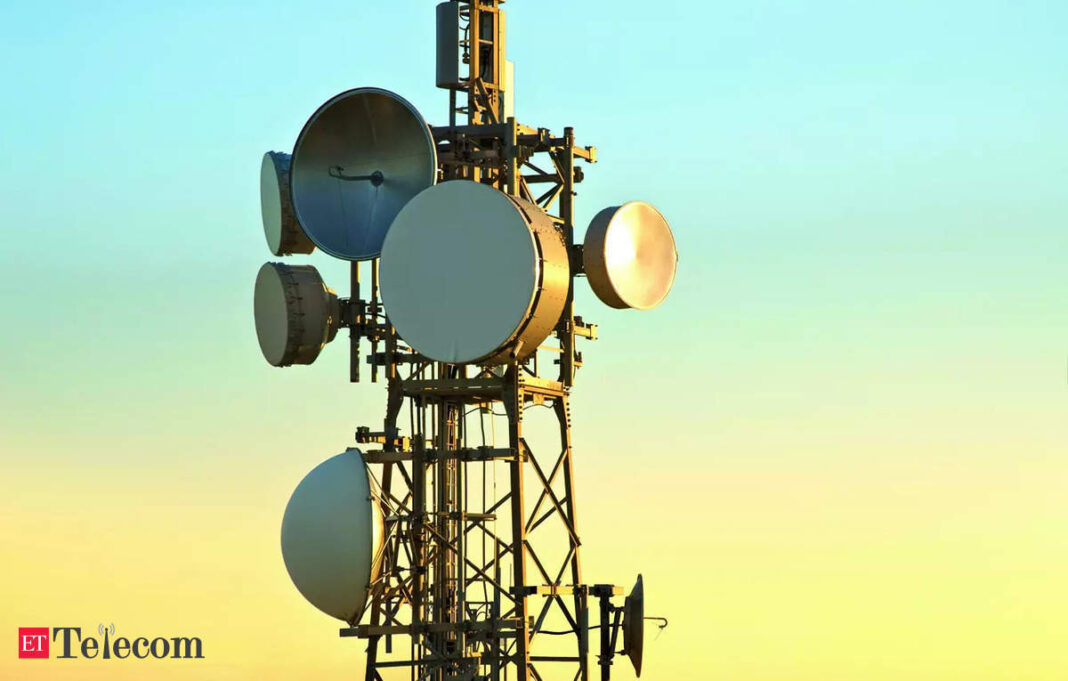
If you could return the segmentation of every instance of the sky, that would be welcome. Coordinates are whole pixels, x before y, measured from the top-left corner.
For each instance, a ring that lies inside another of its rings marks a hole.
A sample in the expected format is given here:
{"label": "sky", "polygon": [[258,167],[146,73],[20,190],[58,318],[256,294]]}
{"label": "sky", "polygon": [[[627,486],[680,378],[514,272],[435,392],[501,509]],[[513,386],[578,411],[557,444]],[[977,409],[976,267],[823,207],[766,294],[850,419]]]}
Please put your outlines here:
{"label": "sky", "polygon": [[[603,207],[635,199],[653,202],[671,222],[681,257],[675,287],[665,304],[650,312],[609,310],[580,284],[577,312],[599,325],[600,339],[586,348],[572,403],[585,570],[591,581],[629,584],[642,572],[649,611],[672,623],[646,646],[644,679],[1057,681],[1066,675],[1068,484],[1068,86],[1067,4],[1056,2],[680,2],[512,0],[507,5],[519,120],[558,131],[567,124],[600,152],[577,196],[579,231]],[[342,344],[328,346],[315,366],[275,370],[262,361],[252,322],[252,283],[266,251],[258,211],[259,164],[265,150],[289,151],[304,121],[324,100],[350,87],[373,85],[397,91],[437,124],[447,121],[447,94],[434,88],[433,2],[0,3],[0,266],[4,319],[0,341],[0,631],[11,645],[0,657],[0,677],[29,679],[242,679],[355,678],[363,649],[302,599],[287,578],[278,549],[279,524],[287,497],[306,471],[352,444],[353,427],[382,419],[383,384],[349,386]],[[115,623],[121,635],[198,635],[206,642],[204,662],[18,661],[16,628]],[[347,265],[318,253],[306,258],[340,291]]]}

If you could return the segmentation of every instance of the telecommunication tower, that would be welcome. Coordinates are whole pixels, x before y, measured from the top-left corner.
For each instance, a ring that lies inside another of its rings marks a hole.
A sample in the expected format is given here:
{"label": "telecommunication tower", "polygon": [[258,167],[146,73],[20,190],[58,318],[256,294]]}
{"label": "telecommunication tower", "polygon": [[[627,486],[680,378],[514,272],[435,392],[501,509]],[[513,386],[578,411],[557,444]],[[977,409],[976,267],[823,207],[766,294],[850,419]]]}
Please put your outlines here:
{"label": "telecommunication tower", "polygon": [[[366,680],[490,681],[591,678],[591,658],[607,680],[620,647],[641,674],[644,622],[645,618],[641,575],[626,598],[622,586],[586,582],[582,565],[569,398],[582,357],[578,340],[596,340],[597,328],[574,313],[574,279],[583,275],[602,301],[613,308],[650,309],[664,300],[673,283],[677,256],[669,225],[653,206],[638,201],[604,209],[593,218],[582,244],[575,243],[574,190],[597,155],[594,147],[580,146],[571,127],[558,134],[518,123],[514,113],[514,69],[506,57],[504,0],[464,0],[437,4],[437,86],[449,92],[448,125],[429,126],[410,103],[390,91],[367,87],[342,92],[318,108],[299,134],[292,155],[269,151],[261,166],[261,198],[267,246],[278,256],[322,251],[350,262],[350,297],[340,299],[311,266],[265,263],[256,279],[255,324],[263,356],[274,366],[311,364],[342,327],[349,330],[350,382],[382,379],[388,392],[383,420],[356,430],[356,445],[315,468],[296,488],[282,521],[282,550],[288,572],[301,593],[318,608],[346,623],[340,635],[367,640]],[[546,406],[555,417],[559,444],[535,451],[524,434],[525,410]],[[498,418],[508,423],[499,444],[492,435]]]}

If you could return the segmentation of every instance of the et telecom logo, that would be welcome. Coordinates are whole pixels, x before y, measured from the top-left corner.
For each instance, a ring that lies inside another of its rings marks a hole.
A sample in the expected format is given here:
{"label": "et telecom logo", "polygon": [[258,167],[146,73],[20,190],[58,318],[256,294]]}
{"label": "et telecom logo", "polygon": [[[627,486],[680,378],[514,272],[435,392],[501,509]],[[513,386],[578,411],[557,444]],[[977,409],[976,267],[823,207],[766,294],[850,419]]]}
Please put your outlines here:
{"label": "et telecom logo", "polygon": [[23,628],[19,627],[19,658],[24,659],[40,659],[49,657],[49,629],[33,627],[29,628]]}
{"label": "et telecom logo", "polygon": [[126,637],[115,637],[116,628],[113,623],[106,627],[102,624],[98,625],[97,632],[103,639],[82,635],[81,627],[19,627],[18,632],[18,658],[23,659],[50,659],[50,642],[57,653],[55,659],[126,659],[132,656],[137,659],[204,659],[202,640],[198,637],[186,637],[180,636],[151,638],[140,636],[130,639]]}

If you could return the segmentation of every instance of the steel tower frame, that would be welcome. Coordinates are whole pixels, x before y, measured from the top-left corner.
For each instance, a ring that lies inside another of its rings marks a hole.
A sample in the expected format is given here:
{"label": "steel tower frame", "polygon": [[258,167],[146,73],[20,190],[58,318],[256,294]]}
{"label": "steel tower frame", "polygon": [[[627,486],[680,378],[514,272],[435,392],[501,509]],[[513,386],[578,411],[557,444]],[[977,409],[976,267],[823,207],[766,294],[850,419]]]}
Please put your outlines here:
{"label": "steel tower frame", "polygon": [[[385,377],[388,401],[381,430],[363,426],[356,431],[356,443],[380,446],[363,452],[375,482],[386,529],[380,576],[369,589],[369,624],[346,627],[340,633],[368,641],[365,680],[382,681],[403,670],[411,680],[590,679],[589,599],[601,598],[600,678],[608,679],[615,637],[605,616],[609,597],[622,594],[621,587],[584,584],[574,475],[569,396],[582,356],[576,349],[576,338],[596,339],[596,327],[575,316],[571,286],[562,316],[548,342],[523,362],[514,356],[502,367],[443,364],[422,357],[399,339],[379,298],[377,259],[370,262],[370,291],[366,300],[361,297],[361,264],[351,263],[351,298],[342,301],[342,323],[350,329],[350,381],[361,381],[361,340],[369,341],[371,381]],[[449,125],[431,129],[438,148],[440,178],[478,181],[542,207],[556,222],[575,262],[581,262],[580,249],[574,242],[574,188],[584,177],[577,161],[596,162],[595,148],[577,146],[572,127],[559,136],[504,117],[505,77],[503,0],[465,0],[456,4],[460,19],[458,49],[468,73],[449,87]],[[524,410],[534,405],[550,407],[556,419],[559,449],[534,452],[524,436]],[[468,443],[468,420],[471,414],[507,417],[507,446]],[[570,654],[537,654],[532,645],[550,636],[571,639]],[[493,495],[487,479],[487,470],[507,469],[506,489]],[[483,501],[475,512],[468,503],[473,485]],[[564,547],[562,561],[548,558],[553,544]],[[407,640],[407,652],[394,653],[394,637]],[[475,555],[474,547],[492,546],[492,556]],[[405,405],[410,435],[400,436]],[[539,366],[539,356],[556,358],[550,366]],[[553,632],[545,627],[553,620],[565,628]]]}

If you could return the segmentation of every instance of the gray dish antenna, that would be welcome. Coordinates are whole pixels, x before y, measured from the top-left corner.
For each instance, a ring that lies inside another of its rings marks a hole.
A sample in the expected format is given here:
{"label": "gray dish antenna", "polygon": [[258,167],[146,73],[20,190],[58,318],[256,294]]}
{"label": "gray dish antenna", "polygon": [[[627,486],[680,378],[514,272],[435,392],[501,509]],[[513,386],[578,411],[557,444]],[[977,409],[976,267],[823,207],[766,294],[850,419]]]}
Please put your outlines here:
{"label": "gray dish antenna", "polygon": [[640,574],[631,592],[626,598],[623,615],[623,638],[624,642],[623,653],[627,655],[631,661],[637,676],[641,676],[644,644],[644,592],[642,576]]}
{"label": "gray dish antenna", "polygon": [[260,347],[265,359],[273,366],[282,367],[298,364],[307,365],[313,363],[325,345],[335,337],[340,321],[339,303],[336,293],[325,285],[317,270],[313,266],[288,265],[281,263],[265,263],[257,275],[254,292],[255,326]]}
{"label": "gray dish antenna", "polygon": [[307,121],[295,144],[290,169],[293,205],[296,218],[312,242],[326,253],[345,260],[358,261],[372,259],[379,255],[387,232],[397,214],[416,194],[436,183],[437,157],[435,143],[425,120],[408,101],[389,91],[376,88],[358,88],[341,93],[324,103]]}

